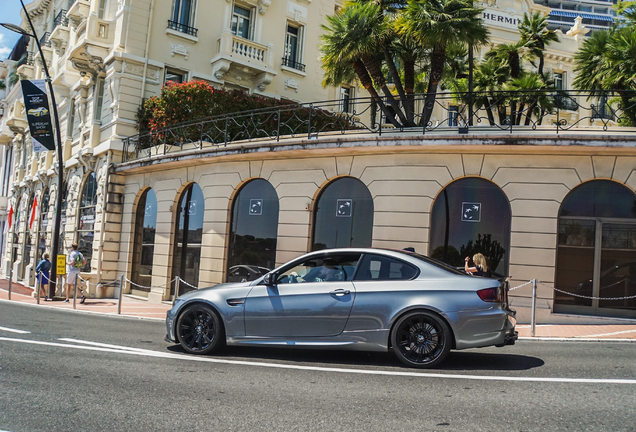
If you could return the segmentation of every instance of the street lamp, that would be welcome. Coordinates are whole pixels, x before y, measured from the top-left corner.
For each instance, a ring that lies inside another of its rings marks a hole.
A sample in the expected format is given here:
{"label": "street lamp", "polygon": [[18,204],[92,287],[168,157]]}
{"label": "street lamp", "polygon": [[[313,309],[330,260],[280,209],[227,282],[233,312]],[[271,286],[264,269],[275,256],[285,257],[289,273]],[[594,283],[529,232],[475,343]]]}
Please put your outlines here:
{"label": "street lamp", "polygon": [[56,134],[58,166],[58,192],[57,190],[54,224],[52,248],[51,254],[52,262],[52,266],[50,274],[49,295],[50,299],[54,297],[57,283],[57,256],[59,245],[59,236],[61,224],[61,217],[63,185],[63,160],[61,136],[56,102],[51,79],[43,52],[40,43],[29,15],[24,4],[23,0],[20,0],[21,5],[31,29],[32,34],[16,25],[8,23],[0,23],[0,25],[14,32],[31,37],[35,40],[41,59],[46,82],[47,82],[50,95],[50,102],[52,106],[53,117]]}

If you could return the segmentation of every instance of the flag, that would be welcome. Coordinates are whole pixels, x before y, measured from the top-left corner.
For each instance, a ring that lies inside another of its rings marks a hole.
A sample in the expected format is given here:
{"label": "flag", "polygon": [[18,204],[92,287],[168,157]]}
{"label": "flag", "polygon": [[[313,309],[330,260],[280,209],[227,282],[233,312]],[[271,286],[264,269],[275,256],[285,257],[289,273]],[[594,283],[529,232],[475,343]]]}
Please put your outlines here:
{"label": "flag", "polygon": [[[33,230],[33,226],[34,222],[38,219],[39,209],[38,207],[37,196],[36,196],[33,203],[30,217],[29,222],[29,230]],[[37,222],[36,225],[37,227]]]}
{"label": "flag", "polygon": [[9,211],[8,213],[8,217],[7,222],[5,225],[4,233],[6,234],[10,229],[12,225],[13,213],[13,207],[11,206]]}

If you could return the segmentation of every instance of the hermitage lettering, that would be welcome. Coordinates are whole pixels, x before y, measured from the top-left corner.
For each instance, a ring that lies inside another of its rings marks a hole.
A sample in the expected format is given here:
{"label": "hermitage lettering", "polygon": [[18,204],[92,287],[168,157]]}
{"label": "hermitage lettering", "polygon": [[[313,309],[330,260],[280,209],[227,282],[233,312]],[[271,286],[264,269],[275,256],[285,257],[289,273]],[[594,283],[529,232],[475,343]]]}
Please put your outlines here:
{"label": "hermitage lettering", "polygon": [[512,17],[506,16],[488,12],[484,12],[482,18],[487,21],[505,24],[507,25],[511,25],[516,27],[519,23],[519,19]]}

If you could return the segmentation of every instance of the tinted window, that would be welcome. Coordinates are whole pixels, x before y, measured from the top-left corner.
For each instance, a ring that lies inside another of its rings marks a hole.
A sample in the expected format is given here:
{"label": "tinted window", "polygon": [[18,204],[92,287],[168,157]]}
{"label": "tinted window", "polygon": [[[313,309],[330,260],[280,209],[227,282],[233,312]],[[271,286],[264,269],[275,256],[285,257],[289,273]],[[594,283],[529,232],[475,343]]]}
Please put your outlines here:
{"label": "tinted window", "polygon": [[384,256],[368,254],[362,258],[355,280],[357,281],[380,280],[409,280],[417,276],[418,270],[409,264],[393,258]]}
{"label": "tinted window", "polygon": [[429,252],[431,257],[456,267],[463,267],[465,256],[471,257],[477,253],[481,253],[486,257],[489,270],[497,274],[504,275],[508,274],[509,251],[511,224],[511,212],[508,200],[499,187],[489,181],[479,178],[465,178],[451,183],[439,194],[433,206],[431,217],[431,237]]}
{"label": "tinted window", "polygon": [[237,265],[247,265],[254,266],[253,271],[257,271],[256,265],[271,269],[275,267],[279,210],[279,202],[277,194],[274,188],[268,181],[261,179],[256,179],[246,184],[236,196],[233,203],[228,256],[228,268]]}
{"label": "tinted window", "polygon": [[351,281],[355,272],[356,267],[360,254],[345,254],[343,255],[333,255],[321,257],[313,257],[286,269],[277,277],[277,283],[296,283],[319,282],[332,282]]}
{"label": "tinted window", "polygon": [[560,216],[608,217],[621,218],[636,218],[636,200],[633,192],[624,186],[615,182],[604,180],[596,180],[588,182],[577,187],[566,197],[561,207]]}
{"label": "tinted window", "polygon": [[313,251],[329,248],[356,247],[371,247],[373,222],[373,214],[374,210],[372,197],[366,186],[359,180],[352,178],[341,178],[328,185],[321,194],[316,205],[314,235],[312,246]]}

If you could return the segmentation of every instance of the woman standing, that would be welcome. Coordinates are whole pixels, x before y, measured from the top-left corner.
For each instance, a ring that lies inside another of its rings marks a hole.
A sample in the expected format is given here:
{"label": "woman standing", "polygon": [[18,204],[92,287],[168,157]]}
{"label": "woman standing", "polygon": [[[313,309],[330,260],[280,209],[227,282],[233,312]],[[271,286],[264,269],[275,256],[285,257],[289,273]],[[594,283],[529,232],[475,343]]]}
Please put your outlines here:
{"label": "woman standing", "polygon": [[486,259],[484,255],[480,253],[478,253],[473,256],[473,261],[476,267],[469,267],[470,258],[468,257],[465,258],[465,272],[474,276],[480,276],[484,277],[488,276],[488,268]]}
{"label": "woman standing", "polygon": [[52,265],[49,259],[49,253],[43,253],[41,261],[37,265],[35,270],[38,276],[38,280],[40,289],[40,296],[44,295],[44,301],[48,300],[48,295],[47,295],[49,283],[50,271]]}

